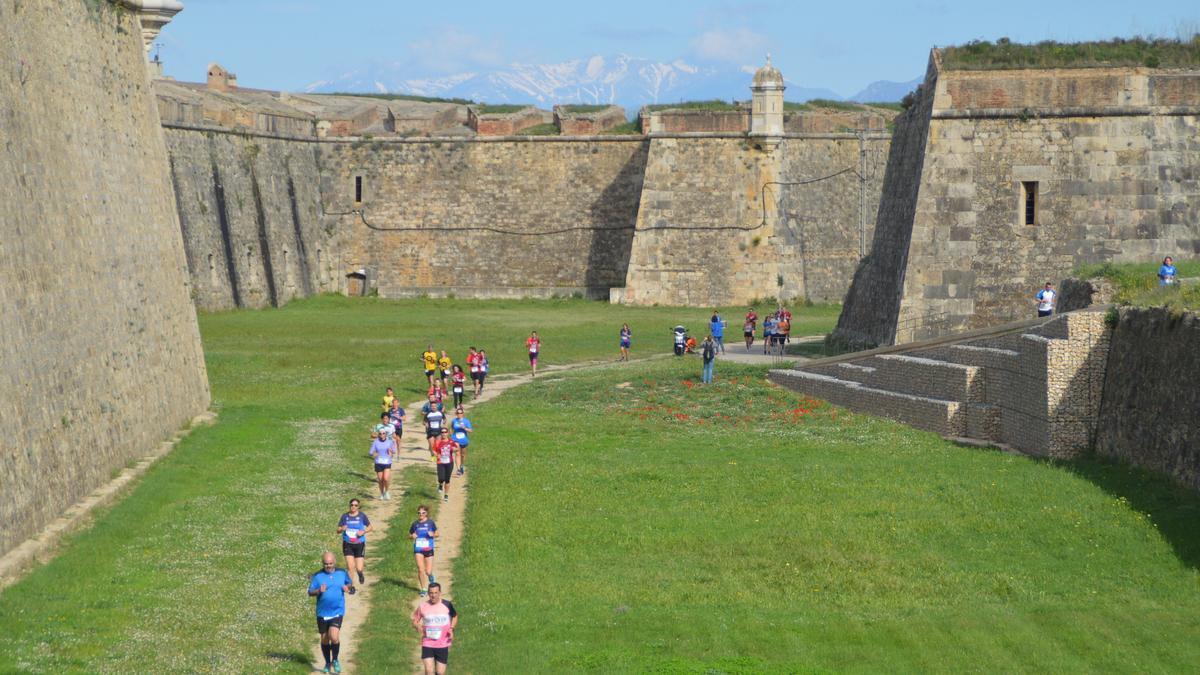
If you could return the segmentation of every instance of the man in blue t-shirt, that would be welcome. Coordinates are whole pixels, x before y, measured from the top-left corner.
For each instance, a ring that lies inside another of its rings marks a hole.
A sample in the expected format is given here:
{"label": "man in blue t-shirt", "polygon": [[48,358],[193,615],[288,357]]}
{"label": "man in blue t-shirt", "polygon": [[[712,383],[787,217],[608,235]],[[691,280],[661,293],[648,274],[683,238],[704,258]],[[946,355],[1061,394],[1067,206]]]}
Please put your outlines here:
{"label": "man in blue t-shirt", "polygon": [[351,579],[345,570],[335,568],[336,563],[334,554],[330,551],[325,551],[322,557],[322,569],[312,575],[308,595],[316,598],[316,614],[317,628],[321,638],[321,648],[325,661],[323,673],[341,673],[341,667],[338,659],[340,650],[340,629],[345,611],[345,593],[353,589]]}
{"label": "man in blue t-shirt", "polygon": [[715,309],[710,320],[710,334],[716,346],[722,354],[725,353],[723,342],[723,334],[725,323]]}

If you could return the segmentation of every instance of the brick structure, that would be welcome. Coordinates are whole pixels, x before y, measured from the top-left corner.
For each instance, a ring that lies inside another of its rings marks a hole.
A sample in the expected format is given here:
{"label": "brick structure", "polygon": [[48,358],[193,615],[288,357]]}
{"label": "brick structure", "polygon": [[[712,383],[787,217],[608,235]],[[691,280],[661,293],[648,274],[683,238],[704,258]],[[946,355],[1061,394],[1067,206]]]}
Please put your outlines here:
{"label": "brick structure", "polygon": [[468,110],[468,126],[480,136],[510,136],[530,127],[551,122],[553,118],[551,113],[536,108],[532,106],[527,106],[519,110],[508,113],[490,113],[482,112],[477,108],[471,106]]}
{"label": "brick structure", "polygon": [[553,109],[554,122],[562,135],[579,136],[599,134],[626,122],[625,111],[621,106],[609,105],[598,111],[579,111],[573,110],[574,106],[566,105],[556,105]]}
{"label": "brick structure", "polygon": [[220,65],[215,63],[208,65],[207,74],[207,88],[214,91],[225,92],[232,90],[237,89],[237,76]]}
{"label": "brick structure", "polygon": [[750,112],[748,107],[742,107],[735,110],[712,110],[672,109],[654,110],[644,107],[640,114],[643,134],[712,133],[725,133],[746,134],[750,128]]}
{"label": "brick structure", "polygon": [[909,341],[966,328],[994,325],[1028,314],[1033,292],[1048,279],[1061,279],[1079,264],[1109,261],[1156,261],[1166,255],[1185,256],[1200,250],[1200,187],[1194,167],[1200,164],[1200,72],[1118,68],[999,71],[944,71],[935,49],[916,103],[898,119],[876,230],[873,255],[858,270],[835,334],[847,343],[867,346]]}

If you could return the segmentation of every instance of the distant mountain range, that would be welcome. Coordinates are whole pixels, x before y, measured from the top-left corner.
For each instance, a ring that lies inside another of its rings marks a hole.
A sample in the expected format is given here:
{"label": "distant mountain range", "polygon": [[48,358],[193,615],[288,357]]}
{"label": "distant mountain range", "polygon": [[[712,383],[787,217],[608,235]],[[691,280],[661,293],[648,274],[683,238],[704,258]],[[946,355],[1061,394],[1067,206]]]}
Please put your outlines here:
{"label": "distant mountain range", "polygon": [[[597,56],[554,64],[515,64],[487,71],[469,72],[437,77],[424,77],[406,70],[399,64],[382,64],[344,73],[336,78],[314,82],[304,89],[311,93],[354,92],[394,93],[447,98],[460,98],[496,104],[513,103],[531,103],[543,107],[559,104],[583,104],[616,103],[632,114],[644,104],[713,99],[748,100],[752,68],[697,66],[680,60],[664,63],[623,55]],[[897,101],[919,83],[919,79],[908,83],[876,82],[848,99],[866,102]],[[803,102],[814,98],[848,100],[836,92],[821,88],[807,88],[788,80],[787,100]]]}

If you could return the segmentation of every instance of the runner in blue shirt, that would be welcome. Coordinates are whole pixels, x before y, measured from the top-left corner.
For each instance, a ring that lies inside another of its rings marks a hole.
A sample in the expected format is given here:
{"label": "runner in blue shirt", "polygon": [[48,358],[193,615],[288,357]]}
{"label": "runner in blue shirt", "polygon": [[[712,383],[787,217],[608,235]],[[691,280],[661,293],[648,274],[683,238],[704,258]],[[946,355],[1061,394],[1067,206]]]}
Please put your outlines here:
{"label": "runner in blue shirt", "polygon": [[341,667],[338,659],[340,648],[340,630],[345,611],[345,593],[354,591],[352,582],[345,570],[335,568],[336,564],[334,554],[330,551],[325,551],[322,557],[322,569],[312,575],[308,593],[309,597],[316,597],[316,615],[317,629],[321,637],[321,649],[325,660],[324,673],[341,673]]}
{"label": "runner in blue shirt", "polygon": [[466,452],[469,442],[469,434],[474,430],[470,421],[466,416],[462,407],[457,407],[455,418],[451,420],[452,439],[460,446],[459,455],[459,464],[457,470],[458,475],[463,475],[465,471],[465,460]]}
{"label": "runner in blue shirt", "polygon": [[419,505],[417,512],[418,517],[410,527],[410,538],[414,543],[414,558],[416,563],[420,593],[423,598],[427,594],[427,584],[435,583],[436,579],[433,573],[433,563],[435,540],[439,535],[436,523],[429,519],[429,508],[425,505]]}
{"label": "runner in blue shirt", "polygon": [[1158,273],[1159,283],[1164,286],[1176,284],[1177,269],[1173,264],[1173,259],[1169,256],[1165,257]]}
{"label": "runner in blue shirt", "polygon": [[366,535],[372,528],[370,521],[366,514],[360,511],[360,503],[358,499],[351,499],[349,503],[349,511],[340,517],[337,532],[342,535],[342,546],[348,572],[357,572],[358,583],[365,584],[364,571],[364,564]]}
{"label": "runner in blue shirt", "polygon": [[397,439],[401,439],[403,432],[403,425],[406,415],[405,411],[398,399],[393,399],[391,407],[388,411],[388,421],[394,430],[394,434]]}

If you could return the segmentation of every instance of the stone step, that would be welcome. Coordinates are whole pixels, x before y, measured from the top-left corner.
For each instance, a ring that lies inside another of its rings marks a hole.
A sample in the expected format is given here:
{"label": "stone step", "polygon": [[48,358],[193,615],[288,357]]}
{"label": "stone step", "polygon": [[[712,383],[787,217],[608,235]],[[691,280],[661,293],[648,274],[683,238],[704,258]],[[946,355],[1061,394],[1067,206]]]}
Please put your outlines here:
{"label": "stone step", "polygon": [[939,347],[917,353],[916,356],[953,363],[981,368],[998,368],[1008,370],[1015,369],[1019,352],[1011,349],[1003,349],[970,345],[952,345]]}
{"label": "stone step", "polygon": [[966,436],[967,421],[966,405],[959,402],[880,389],[859,383],[813,372],[776,370],[770,372],[769,377],[776,384],[854,411],[884,416],[909,425],[946,436]]}
{"label": "stone step", "polygon": [[868,383],[871,376],[875,371],[875,368],[869,367],[854,363],[838,363],[817,367],[807,371],[840,379],[850,381],[861,383]]}
{"label": "stone step", "polygon": [[1002,409],[998,406],[987,403],[970,403],[966,405],[965,421],[966,437],[983,440],[998,442],[1002,441]]}
{"label": "stone step", "polygon": [[859,362],[859,366],[865,366],[875,369],[861,383],[874,388],[938,399],[965,402],[983,402],[984,398],[984,379],[981,368],[918,356],[900,355],[883,355],[869,358]]}

